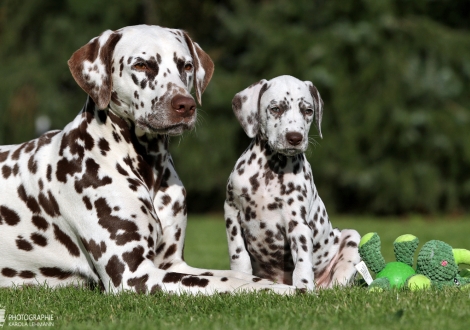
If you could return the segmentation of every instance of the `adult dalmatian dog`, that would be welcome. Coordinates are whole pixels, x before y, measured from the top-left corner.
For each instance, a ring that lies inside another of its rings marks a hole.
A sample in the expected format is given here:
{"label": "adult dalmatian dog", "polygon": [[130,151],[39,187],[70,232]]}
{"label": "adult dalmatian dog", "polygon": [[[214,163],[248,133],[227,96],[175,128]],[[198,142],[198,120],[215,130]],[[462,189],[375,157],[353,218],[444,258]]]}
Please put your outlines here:
{"label": "adult dalmatian dog", "polygon": [[152,293],[157,291],[211,294],[218,292],[248,291],[269,289],[278,293],[291,293],[291,287],[233,271],[204,270],[190,267],[183,261],[183,248],[187,219],[185,190],[175,170],[168,148],[168,137],[180,134],[196,125],[196,102],[189,93],[193,85],[198,102],[211,78],[214,66],[209,56],[182,30],[142,25],[106,31],[75,52],[68,62],[72,75],[78,84],[88,95],[87,102],[77,117],[61,131],[52,131],[21,145],[0,146],[0,286],[46,284],[50,286],[71,285],[82,283],[98,285],[108,293],[123,290]]}
{"label": "adult dalmatian dog", "polygon": [[310,81],[302,81],[290,76],[281,76],[268,81],[263,79],[235,95],[232,104],[233,110],[247,135],[254,139],[238,160],[228,180],[225,214],[231,269],[251,274],[277,282],[291,285],[304,290],[312,290],[316,287],[331,287],[335,285],[347,285],[356,274],[355,266],[360,260],[358,252],[359,234],[354,230],[339,230],[332,227],[324,205],[314,185],[311,167],[304,154],[308,146],[308,136],[310,125],[314,121],[321,137],[321,123],[323,112],[323,103],[315,86]]}

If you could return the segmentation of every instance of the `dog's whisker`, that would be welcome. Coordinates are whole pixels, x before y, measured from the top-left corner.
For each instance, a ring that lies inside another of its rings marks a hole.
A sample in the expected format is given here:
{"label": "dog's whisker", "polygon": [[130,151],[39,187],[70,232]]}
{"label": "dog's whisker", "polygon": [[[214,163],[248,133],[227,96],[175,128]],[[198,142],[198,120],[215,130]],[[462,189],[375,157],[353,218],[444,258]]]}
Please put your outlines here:
{"label": "dog's whisker", "polygon": [[319,143],[314,137],[310,136],[308,138],[308,144],[314,146],[312,147],[316,147],[320,145],[320,141]]}

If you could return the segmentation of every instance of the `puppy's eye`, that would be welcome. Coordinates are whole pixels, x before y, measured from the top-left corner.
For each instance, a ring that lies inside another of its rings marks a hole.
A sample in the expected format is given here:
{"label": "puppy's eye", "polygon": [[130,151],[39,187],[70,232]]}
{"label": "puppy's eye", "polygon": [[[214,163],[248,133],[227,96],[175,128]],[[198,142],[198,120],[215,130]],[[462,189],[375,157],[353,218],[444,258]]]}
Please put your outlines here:
{"label": "puppy's eye", "polygon": [[273,107],[269,109],[274,113],[279,113],[280,112],[280,108],[278,107]]}
{"label": "puppy's eye", "polygon": [[147,65],[146,64],[142,62],[139,62],[133,65],[133,69],[140,71],[144,71],[148,69]]}
{"label": "puppy's eye", "polygon": [[313,109],[307,108],[305,111],[305,115],[309,115],[307,116],[313,115]]}
{"label": "puppy's eye", "polygon": [[189,63],[187,63],[184,68],[186,72],[187,71],[191,71],[193,69],[193,65]]}

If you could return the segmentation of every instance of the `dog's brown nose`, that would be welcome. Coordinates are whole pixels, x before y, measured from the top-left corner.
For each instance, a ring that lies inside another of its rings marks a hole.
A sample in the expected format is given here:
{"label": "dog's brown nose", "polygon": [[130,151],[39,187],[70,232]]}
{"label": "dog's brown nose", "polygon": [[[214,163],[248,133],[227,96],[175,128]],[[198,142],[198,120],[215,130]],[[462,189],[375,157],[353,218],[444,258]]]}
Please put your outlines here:
{"label": "dog's brown nose", "polygon": [[184,117],[188,117],[193,115],[195,111],[196,107],[196,104],[193,98],[181,95],[177,95],[175,96],[174,96],[171,102],[172,107],[180,116]]}
{"label": "dog's brown nose", "polygon": [[292,146],[296,146],[300,144],[302,142],[303,138],[302,134],[297,132],[290,132],[286,133],[286,139]]}

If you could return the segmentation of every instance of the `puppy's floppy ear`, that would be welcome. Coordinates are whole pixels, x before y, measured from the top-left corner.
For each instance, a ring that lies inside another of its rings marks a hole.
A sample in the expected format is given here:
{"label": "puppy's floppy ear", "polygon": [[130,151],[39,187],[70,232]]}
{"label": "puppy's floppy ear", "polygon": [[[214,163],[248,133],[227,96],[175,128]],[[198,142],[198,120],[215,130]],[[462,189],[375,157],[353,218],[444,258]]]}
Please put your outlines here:
{"label": "puppy's floppy ear", "polygon": [[185,40],[190,51],[193,61],[195,74],[194,75],[194,88],[196,92],[196,97],[200,105],[201,103],[201,96],[204,91],[209,83],[212,77],[214,70],[214,64],[208,54],[203,51],[197,43],[193,42],[187,33],[183,32]]}
{"label": "puppy's floppy ear", "polygon": [[317,89],[313,84],[313,83],[309,81],[305,81],[306,85],[308,86],[309,90],[314,102],[314,108],[315,124],[319,133],[320,138],[322,138],[321,125],[322,118],[323,114],[323,102]]}
{"label": "puppy's floppy ear", "polygon": [[116,45],[122,35],[109,30],[107,30],[98,37],[94,38],[88,43],[75,52],[69,60],[68,63],[72,75],[79,86],[90,96],[100,109],[105,109],[108,105],[111,99],[112,85],[111,71],[112,67],[112,56]]}
{"label": "puppy's floppy ear", "polygon": [[244,90],[236,94],[232,101],[232,108],[236,116],[247,135],[251,138],[255,137],[259,133],[260,120],[259,116],[260,110],[260,103],[263,93],[269,88],[267,80],[263,79],[258,82],[250,86]]}

